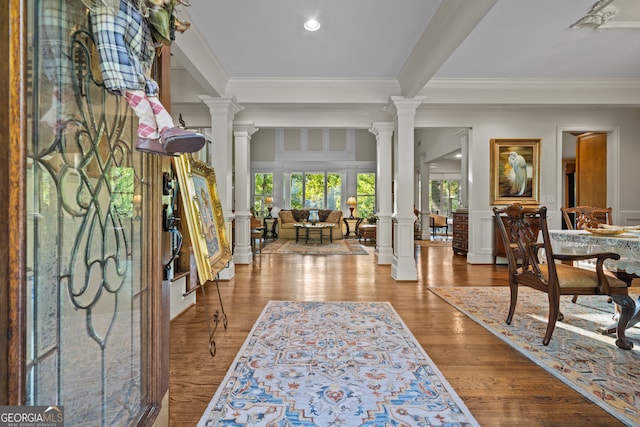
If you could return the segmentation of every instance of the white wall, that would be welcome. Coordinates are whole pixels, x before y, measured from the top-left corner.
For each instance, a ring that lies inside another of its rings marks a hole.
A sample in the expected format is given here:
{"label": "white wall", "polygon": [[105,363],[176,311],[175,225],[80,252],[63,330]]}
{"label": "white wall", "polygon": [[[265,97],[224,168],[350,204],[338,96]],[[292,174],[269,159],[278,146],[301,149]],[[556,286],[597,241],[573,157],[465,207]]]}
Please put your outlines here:
{"label": "white wall", "polygon": [[414,137],[416,145],[420,144],[416,149],[416,155],[415,157],[416,163],[421,161],[426,163],[451,153],[457,150],[461,149],[461,141],[458,135],[460,128],[427,128],[425,129],[416,129]]}
{"label": "white wall", "polygon": [[624,224],[628,218],[640,217],[640,194],[635,187],[640,180],[640,169],[635,164],[640,157],[640,144],[637,139],[640,134],[640,108],[524,107],[472,107],[440,109],[430,105],[419,109],[416,119],[416,127],[434,127],[451,126],[468,127],[472,129],[469,146],[469,211],[470,221],[468,261],[472,263],[492,263],[493,233],[493,219],[489,202],[490,156],[490,140],[494,138],[538,138],[542,140],[541,151],[540,202],[550,210],[550,228],[559,228],[561,219],[559,211],[562,194],[562,177],[561,150],[562,132],[570,130],[603,130],[609,133],[610,154],[608,170],[613,191],[607,191],[614,211],[614,222]]}
{"label": "white wall", "polygon": [[[421,132],[426,128],[469,128],[468,163],[468,205],[470,217],[469,248],[468,261],[472,263],[491,263],[493,247],[493,221],[489,197],[490,140],[494,138],[538,138],[542,140],[541,151],[540,203],[549,207],[550,227],[561,227],[559,210],[562,199],[562,132],[593,130],[605,131],[609,134],[608,177],[608,196],[614,212],[613,222],[620,224],[636,223],[640,217],[640,194],[635,187],[640,180],[640,169],[635,163],[640,157],[640,107],[553,106],[535,105],[479,106],[433,105],[425,104],[416,111],[415,127]],[[237,120],[250,120],[265,128],[281,126],[297,127],[308,126],[342,128],[353,128],[365,133],[373,121],[393,121],[393,117],[381,109],[371,108],[363,111],[344,109],[319,109],[310,111],[292,108],[270,109],[248,107],[236,116]],[[305,170],[321,170],[329,164],[347,174],[349,183],[345,193],[351,193],[356,169],[375,169],[375,161],[359,160],[339,160],[335,158],[328,162],[320,160],[305,163]],[[198,123],[201,106],[172,104],[172,113],[175,117],[180,111],[190,127]],[[280,176],[291,166],[277,161],[252,161],[251,171],[264,171],[272,169]],[[375,152],[374,141],[370,149],[356,150],[356,154]],[[260,157],[270,155],[261,151]],[[259,132],[253,138],[260,139]]]}

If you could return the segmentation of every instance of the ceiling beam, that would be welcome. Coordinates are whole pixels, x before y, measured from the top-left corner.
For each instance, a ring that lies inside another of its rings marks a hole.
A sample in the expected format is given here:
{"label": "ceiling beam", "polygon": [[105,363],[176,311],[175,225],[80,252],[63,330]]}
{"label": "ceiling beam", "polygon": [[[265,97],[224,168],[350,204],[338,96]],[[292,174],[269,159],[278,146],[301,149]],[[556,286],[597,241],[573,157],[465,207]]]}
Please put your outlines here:
{"label": "ceiling beam", "polygon": [[418,94],[438,70],[497,2],[497,0],[443,0],[436,13],[433,17],[398,75],[398,81],[400,85],[402,97],[413,98]]}
{"label": "ceiling beam", "polygon": [[[172,68],[184,68],[207,91],[206,95],[215,96],[220,96],[226,94],[226,87],[229,77],[222,65],[207,43],[203,36],[198,30],[196,26],[192,25],[188,30],[181,34],[178,34],[171,47],[172,61]],[[185,21],[192,21],[184,7],[181,11],[181,15],[185,15]]]}

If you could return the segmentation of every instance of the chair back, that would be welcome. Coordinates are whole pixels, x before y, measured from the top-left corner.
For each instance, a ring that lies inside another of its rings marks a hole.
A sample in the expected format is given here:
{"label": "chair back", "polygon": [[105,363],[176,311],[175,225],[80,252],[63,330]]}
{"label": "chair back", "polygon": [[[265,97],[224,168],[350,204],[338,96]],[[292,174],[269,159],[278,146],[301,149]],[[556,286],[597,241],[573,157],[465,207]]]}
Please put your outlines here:
{"label": "chair back", "polygon": [[[496,225],[503,240],[508,262],[510,280],[520,284],[543,290],[547,290],[550,285],[557,286],[557,275],[548,231],[547,218],[547,207],[536,208],[526,207],[519,204],[514,204],[501,209],[493,207]],[[541,264],[545,264],[543,268],[539,268]],[[540,249],[545,249],[541,254]]]}
{"label": "chair back", "polygon": [[586,228],[597,228],[599,224],[603,224],[612,225],[612,208],[602,208],[587,206],[577,206],[579,207],[561,208],[562,213],[565,224],[569,230],[577,229],[578,230]]}

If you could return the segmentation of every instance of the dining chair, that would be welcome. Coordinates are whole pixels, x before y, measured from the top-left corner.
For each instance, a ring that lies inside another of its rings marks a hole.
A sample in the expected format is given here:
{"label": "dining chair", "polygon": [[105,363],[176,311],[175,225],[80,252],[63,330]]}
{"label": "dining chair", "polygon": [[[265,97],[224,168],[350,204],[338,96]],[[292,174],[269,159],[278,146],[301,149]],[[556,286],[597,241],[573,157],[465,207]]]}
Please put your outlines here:
{"label": "dining chair", "polygon": [[[612,225],[612,208],[603,208],[588,206],[579,206],[575,207],[562,207],[561,210],[564,222],[568,230],[580,230],[586,228],[598,228],[598,224],[603,224]],[[572,298],[574,304],[577,300],[577,295]]]}
{"label": "dining chair", "polygon": [[[619,259],[620,255],[610,252],[579,255],[554,253],[549,236],[546,207],[524,207],[518,203],[502,208],[493,207],[496,225],[499,229],[506,249],[509,273],[510,303],[506,324],[511,324],[515,312],[519,286],[526,286],[548,294],[549,306],[548,322],[543,341],[543,345],[549,345],[557,320],[564,320],[560,308],[560,297],[564,295],[608,295],[620,306],[621,311],[616,330],[617,334],[616,345],[625,350],[632,349],[633,343],[625,336],[625,329],[635,310],[635,303],[628,293],[627,284],[618,278],[604,275],[603,264],[606,259]],[[596,271],[587,270],[555,261],[576,261],[594,258],[596,262]],[[535,230],[532,224],[540,225],[539,231]]]}
{"label": "dining chair", "polygon": [[603,224],[612,225],[612,208],[601,208],[589,206],[578,206],[576,207],[562,207],[561,210],[565,224],[569,230],[577,229],[578,230],[586,228],[597,228],[599,224]]}

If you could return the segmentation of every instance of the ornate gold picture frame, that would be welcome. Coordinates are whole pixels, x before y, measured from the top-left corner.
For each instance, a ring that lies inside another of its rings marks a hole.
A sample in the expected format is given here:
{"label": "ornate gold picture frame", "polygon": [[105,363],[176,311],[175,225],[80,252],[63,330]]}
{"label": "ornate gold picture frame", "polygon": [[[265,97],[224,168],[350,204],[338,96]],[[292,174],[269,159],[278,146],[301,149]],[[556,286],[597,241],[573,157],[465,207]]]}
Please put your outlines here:
{"label": "ornate gold picture frame", "polygon": [[190,235],[200,283],[204,284],[206,281],[215,280],[217,274],[228,265],[232,258],[232,254],[226,232],[222,207],[218,196],[214,169],[205,163],[195,159],[189,154],[184,154],[173,159],[174,161],[180,190],[182,197],[188,230]]}
{"label": "ornate gold picture frame", "polygon": [[495,205],[506,205],[516,203],[527,205],[539,205],[540,175],[540,153],[541,139],[491,139],[490,192],[490,204]]}

